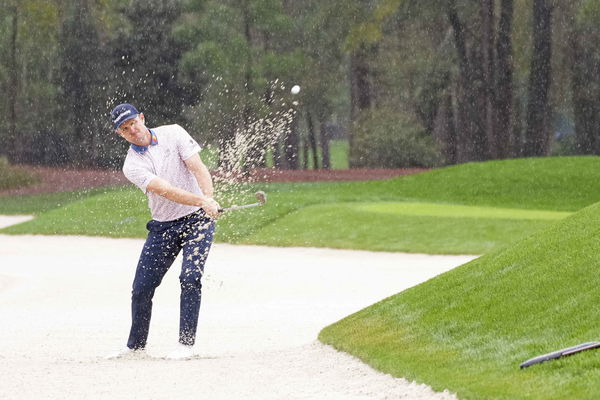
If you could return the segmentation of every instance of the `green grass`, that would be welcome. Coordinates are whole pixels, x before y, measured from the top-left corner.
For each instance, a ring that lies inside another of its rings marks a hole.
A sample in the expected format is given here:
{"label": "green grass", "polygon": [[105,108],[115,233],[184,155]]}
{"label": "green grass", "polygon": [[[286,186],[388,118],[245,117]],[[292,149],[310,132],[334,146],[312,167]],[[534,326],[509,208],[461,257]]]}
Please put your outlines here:
{"label": "green grass", "polygon": [[566,212],[561,212],[538,210],[511,209],[507,208],[453,205],[430,203],[419,203],[401,202],[397,203],[381,202],[376,203],[358,204],[353,204],[354,210],[370,213],[386,214],[384,216],[408,215],[437,217],[458,218],[476,218],[528,220],[558,220],[568,216],[572,213]]}
{"label": "green grass", "polygon": [[332,169],[345,169],[349,168],[349,144],[347,140],[330,140],[330,160]]}
{"label": "green grass", "polygon": [[455,254],[481,254],[512,242],[517,238],[533,233],[564,217],[570,213],[532,210],[520,210],[421,203],[330,203],[323,205],[308,206],[290,213],[243,238],[239,243],[248,243],[279,246],[299,246],[319,247],[326,242],[328,247],[352,249],[357,248],[376,251],[392,251]]}
{"label": "green grass", "polygon": [[[269,194],[269,201],[264,208],[231,213],[218,222],[217,240],[235,243],[264,244],[279,246],[296,245],[390,251],[481,254],[506,245],[552,224],[554,218],[560,218],[567,214],[550,213],[551,219],[542,211],[575,211],[594,202],[600,195],[600,157],[573,157],[567,158],[524,159],[495,162],[466,164],[396,179],[361,182],[245,185],[218,188],[222,204],[252,202],[252,191],[263,189]],[[122,237],[141,237],[145,236],[144,221],[149,217],[144,196],[139,190],[131,187],[127,189],[103,189],[77,193],[6,199],[0,202],[0,213],[33,213],[39,215],[35,220],[5,229],[2,233],[77,234]]]}
{"label": "green grass", "polygon": [[[569,213],[543,210],[526,210],[425,203],[351,202],[351,198],[356,197],[352,191],[353,185],[306,184],[304,190],[293,190],[298,185],[272,184],[267,186],[269,195],[268,206],[227,214],[219,222],[216,240],[225,242],[282,246],[307,246],[388,251],[458,254],[480,254],[510,243],[517,238],[530,234],[551,224],[554,220],[562,218]],[[145,223],[150,217],[147,209],[145,196],[136,188],[110,188],[104,191],[79,193],[79,199],[41,213],[36,219],[4,229],[2,233],[21,234],[50,234],[90,235],[116,237],[142,237],[146,234]],[[244,186],[245,197],[238,198],[237,204],[254,201],[251,193],[257,186]],[[389,185],[392,181],[381,181],[380,185]],[[347,202],[337,203],[333,199],[342,199]],[[326,204],[313,204],[320,199]],[[20,208],[17,213],[28,213]]]}
{"label": "green grass", "polygon": [[0,197],[0,214],[11,215],[25,214],[40,215],[50,210],[66,206],[72,203],[80,201],[94,196],[103,194],[119,188],[119,187],[104,187],[91,190],[87,190],[68,192],[63,192],[35,195],[29,195],[13,197]]}
{"label": "green grass", "polygon": [[596,204],[509,247],[490,253],[471,262],[365,309],[323,330],[319,338],[324,342],[358,357],[381,371],[427,383],[438,390],[449,389],[461,398],[476,399],[591,399],[600,397],[600,370],[599,353],[592,351],[558,361],[541,364],[520,371],[518,364],[537,355],[598,338],[597,329],[600,324],[600,315],[597,311],[597,295],[600,278],[597,272],[600,267],[600,204]]}
{"label": "green grass", "polygon": [[[349,144],[347,140],[338,139],[336,140],[331,140],[329,144],[330,160],[330,165],[331,169],[345,169],[349,168]],[[308,156],[308,169],[313,169],[313,151],[309,149]],[[317,150],[317,155],[319,168],[322,168],[322,152],[320,146]],[[299,160],[304,160],[304,153],[302,149],[300,149],[299,156]],[[272,166],[271,162],[268,166]]]}
{"label": "green grass", "polygon": [[430,171],[426,173],[408,176],[400,180],[391,190],[397,195],[409,200],[497,207],[575,211],[594,203],[600,199],[600,157],[591,156],[587,157],[558,157],[521,159],[464,164]]}
{"label": "green grass", "polygon": [[48,208],[36,213],[35,200],[42,200],[35,196],[28,196],[20,208],[13,204],[12,211],[17,214],[38,214],[36,218],[25,223],[12,226],[0,232],[13,234],[80,235],[116,237],[142,237],[146,235],[145,226],[150,217],[147,207],[147,200],[141,191],[127,187],[114,186],[91,191],[73,192],[43,196],[50,201],[41,203]]}

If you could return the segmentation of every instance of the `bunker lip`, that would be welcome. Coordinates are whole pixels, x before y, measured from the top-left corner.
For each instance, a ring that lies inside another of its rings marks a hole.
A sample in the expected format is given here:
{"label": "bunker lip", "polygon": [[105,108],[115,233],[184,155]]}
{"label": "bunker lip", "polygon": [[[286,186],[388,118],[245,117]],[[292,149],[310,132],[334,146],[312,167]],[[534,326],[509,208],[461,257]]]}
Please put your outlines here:
{"label": "bunker lip", "polygon": [[34,216],[28,215],[0,215],[0,229],[3,228],[13,225],[19,224],[30,220],[34,218]]}

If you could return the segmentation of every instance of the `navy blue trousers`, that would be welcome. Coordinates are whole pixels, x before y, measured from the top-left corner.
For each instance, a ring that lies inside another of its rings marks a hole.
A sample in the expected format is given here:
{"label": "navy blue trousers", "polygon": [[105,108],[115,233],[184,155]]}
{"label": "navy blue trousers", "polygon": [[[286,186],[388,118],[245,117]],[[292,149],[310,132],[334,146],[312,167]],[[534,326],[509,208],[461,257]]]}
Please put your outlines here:
{"label": "navy blue trousers", "polygon": [[204,272],[204,267],[213,239],[215,223],[202,210],[173,221],[163,222],[152,220],[147,223],[148,236],[139,259],[133,284],[132,297],[132,323],[127,346],[133,349],[140,349],[146,346],[152,311],[152,299],[165,274],[173,263],[178,254],[183,250],[183,257],[182,268],[179,278],[181,286],[179,340],[182,344],[193,345],[195,341],[201,298],[201,279]]}

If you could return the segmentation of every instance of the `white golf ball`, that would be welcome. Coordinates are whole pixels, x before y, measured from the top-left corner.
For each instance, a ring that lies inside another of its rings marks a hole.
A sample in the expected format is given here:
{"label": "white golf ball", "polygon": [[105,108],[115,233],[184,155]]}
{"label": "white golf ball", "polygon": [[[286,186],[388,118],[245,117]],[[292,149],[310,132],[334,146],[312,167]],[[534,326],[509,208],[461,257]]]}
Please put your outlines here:
{"label": "white golf ball", "polygon": [[301,89],[299,85],[294,85],[291,89],[291,93],[295,95],[299,93]]}

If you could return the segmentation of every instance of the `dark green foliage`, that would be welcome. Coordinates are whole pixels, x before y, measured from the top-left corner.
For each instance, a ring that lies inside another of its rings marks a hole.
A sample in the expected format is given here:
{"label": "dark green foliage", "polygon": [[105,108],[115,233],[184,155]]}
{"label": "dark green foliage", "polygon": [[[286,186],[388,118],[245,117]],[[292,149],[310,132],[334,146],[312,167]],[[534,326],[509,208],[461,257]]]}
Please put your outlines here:
{"label": "dark green foliage", "polygon": [[600,141],[598,133],[600,126],[600,33],[597,22],[600,18],[600,3],[592,1],[585,1],[577,13],[571,39],[573,53],[571,61],[573,72],[572,86],[575,126],[576,130],[575,147],[576,154],[600,154]]}
{"label": "dark green foliage", "polygon": [[[431,150],[443,154],[446,163],[537,154],[574,152],[570,145],[552,146],[552,124],[555,113],[575,123],[576,153],[597,154],[598,98],[598,6],[596,1],[550,2],[502,0],[475,2],[468,0],[355,0],[345,1],[233,0],[103,1],[81,0],[0,0],[4,13],[0,19],[0,90],[6,95],[0,98],[0,139],[6,141],[0,152],[14,162],[41,164],[70,164],[119,168],[126,144],[111,133],[107,114],[115,103],[131,101],[145,111],[150,125],[182,123],[201,141],[223,149],[234,142],[235,132],[250,131],[255,144],[238,155],[247,168],[268,163],[260,153],[270,146],[276,167],[297,167],[300,154],[320,154],[323,159],[311,160],[312,165],[328,167],[328,143],[332,129],[348,139],[353,153],[362,151],[353,136],[383,129],[365,126],[364,112],[396,112],[422,125]],[[552,24],[543,31],[544,49],[553,49],[533,64],[533,13],[542,2],[554,5]],[[278,119],[296,101],[294,119],[274,146],[261,133],[252,131],[251,124],[265,118]],[[296,83],[303,87],[300,95],[292,99],[288,89]],[[533,114],[526,114],[539,101],[548,103]],[[529,78],[544,77],[529,84]]]}
{"label": "dark green foliage", "polygon": [[424,128],[408,115],[388,110],[378,110],[364,112],[360,120],[355,124],[353,144],[351,151],[351,164],[357,167],[386,168],[425,167],[431,167],[441,164],[440,154],[436,151],[432,138],[428,136]]}
{"label": "dark green foliage", "polygon": [[38,182],[38,178],[25,170],[10,165],[6,158],[0,157],[0,191],[10,189],[28,186],[34,183]]}
{"label": "dark green foliage", "polygon": [[127,102],[133,103],[145,114],[151,126],[174,123],[180,117],[183,105],[192,101],[190,97],[191,89],[179,77],[179,63],[184,50],[184,45],[172,37],[173,26],[182,14],[182,0],[134,0],[123,8],[124,20],[111,46],[114,67],[111,71],[110,78],[113,84],[114,96],[108,102],[111,107],[117,104]]}
{"label": "dark green foliage", "polygon": [[[200,141],[217,144],[223,154],[220,166],[224,169],[234,169],[240,165],[245,169],[265,165],[265,149],[274,147],[277,153],[286,154],[286,157],[275,157],[277,162],[291,168],[297,167],[299,150],[298,115],[289,111],[292,107],[289,88],[301,79],[307,60],[304,52],[294,40],[298,29],[282,0],[251,0],[247,1],[222,1],[190,2],[187,9],[188,13],[175,28],[174,35],[187,46],[180,63],[182,77],[198,91],[185,115],[194,131],[201,133]],[[269,124],[277,125],[288,116],[291,120],[286,128],[279,136],[279,140],[275,140],[273,132],[263,127]],[[236,136],[244,138],[246,145],[237,145]]]}
{"label": "dark green foliage", "polygon": [[66,11],[60,35],[60,72],[58,85],[63,99],[60,103],[58,112],[63,130],[56,132],[58,138],[62,139],[55,148],[60,162],[82,166],[101,165],[105,164],[105,153],[101,152],[106,123],[103,118],[105,111],[106,92],[100,89],[106,86],[106,72],[109,65],[106,49],[102,44],[96,23],[88,0],[67,2]]}

